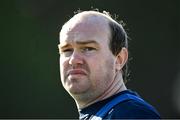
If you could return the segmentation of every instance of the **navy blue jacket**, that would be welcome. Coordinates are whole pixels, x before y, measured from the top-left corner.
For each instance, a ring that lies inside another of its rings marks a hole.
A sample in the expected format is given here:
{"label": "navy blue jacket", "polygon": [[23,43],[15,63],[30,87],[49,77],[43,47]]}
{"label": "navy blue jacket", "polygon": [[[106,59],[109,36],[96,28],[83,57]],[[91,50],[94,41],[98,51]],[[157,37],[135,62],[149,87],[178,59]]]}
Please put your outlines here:
{"label": "navy blue jacket", "polygon": [[[141,99],[137,93],[133,92],[130,90],[125,90],[109,98],[102,101],[100,101],[89,106],[79,111],[80,116],[80,120],[82,120],[94,118],[94,116],[100,117],[102,119],[160,119],[160,115],[159,114],[154,107],[149,104],[143,100],[130,99],[124,100],[123,101],[118,103],[109,110],[107,112],[103,117],[101,116],[97,116],[97,113],[108,103],[118,97],[130,94],[130,95],[135,96],[135,98]],[[105,109],[104,111],[106,111]]]}

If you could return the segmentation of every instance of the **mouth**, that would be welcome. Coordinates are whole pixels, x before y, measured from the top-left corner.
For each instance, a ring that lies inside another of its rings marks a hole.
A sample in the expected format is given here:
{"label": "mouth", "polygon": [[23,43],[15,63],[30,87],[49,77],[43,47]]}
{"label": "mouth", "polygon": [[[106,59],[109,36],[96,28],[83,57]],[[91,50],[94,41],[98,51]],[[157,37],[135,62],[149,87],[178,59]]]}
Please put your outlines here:
{"label": "mouth", "polygon": [[70,76],[75,75],[87,75],[87,72],[85,70],[81,69],[73,69],[68,71],[68,76],[69,76],[72,75]]}

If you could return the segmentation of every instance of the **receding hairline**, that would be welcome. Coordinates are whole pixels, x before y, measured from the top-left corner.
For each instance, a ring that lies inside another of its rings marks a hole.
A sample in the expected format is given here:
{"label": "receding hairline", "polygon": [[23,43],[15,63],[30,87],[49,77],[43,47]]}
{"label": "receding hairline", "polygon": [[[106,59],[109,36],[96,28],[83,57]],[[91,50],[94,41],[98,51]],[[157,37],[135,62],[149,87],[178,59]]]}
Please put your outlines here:
{"label": "receding hairline", "polygon": [[[90,16],[88,15],[95,16],[99,16],[100,18],[100,16],[104,17],[108,19],[112,19],[110,16],[110,15],[105,14],[105,12],[102,13],[97,11],[85,11],[78,13],[73,16],[87,16],[85,15]],[[106,13],[107,13],[107,12],[106,11]]]}
{"label": "receding hairline", "polygon": [[111,22],[112,22],[122,27],[123,26],[119,23],[114,19],[113,19],[109,13],[109,12],[104,11],[102,12],[90,10],[91,11],[83,11],[74,15],[72,18],[75,17],[85,16],[86,18],[86,16],[90,18],[90,17],[95,16],[100,17],[98,18],[106,19],[108,23]]}
{"label": "receding hairline", "polygon": [[[109,13],[105,11],[102,12],[90,10],[91,11],[83,11],[76,14],[63,25],[61,30],[60,32],[61,34],[62,30],[72,24],[74,24],[74,19],[77,23],[78,20],[82,20],[81,23],[84,19],[85,21],[83,22],[86,22],[86,20],[91,19],[94,17],[98,20],[98,21],[102,21],[102,19],[107,26],[110,31],[109,27],[109,23],[111,22],[116,24],[121,27],[123,26],[117,22],[117,21],[113,19]],[[98,22],[100,23],[102,22]]]}
{"label": "receding hairline", "polygon": [[113,22],[120,25],[117,21],[113,19],[109,13],[105,11],[102,12],[90,10],[91,11],[83,11],[74,15],[69,21],[74,18],[83,17],[85,18],[98,17],[101,19],[104,19],[107,23],[112,22]]}

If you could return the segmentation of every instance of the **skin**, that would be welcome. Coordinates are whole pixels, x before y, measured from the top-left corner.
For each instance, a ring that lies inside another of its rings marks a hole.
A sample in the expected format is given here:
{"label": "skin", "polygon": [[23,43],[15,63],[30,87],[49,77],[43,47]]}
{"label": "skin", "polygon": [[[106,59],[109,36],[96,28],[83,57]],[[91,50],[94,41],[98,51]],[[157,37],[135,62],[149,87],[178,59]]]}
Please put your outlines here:
{"label": "skin", "polygon": [[126,89],[126,88],[123,82],[122,75],[122,68],[126,62],[128,57],[128,53],[126,48],[122,48],[122,49],[117,56],[114,56],[109,48],[109,41],[110,33],[108,23],[108,21],[112,19],[100,13],[91,11],[86,11],[76,15],[67,22],[62,28],[60,35],[60,44],[58,45],[60,54],[60,67],[61,81],[63,86],[67,91],[74,99],[77,105],[78,109],[81,109],[90,105],[98,101],[105,99]]}

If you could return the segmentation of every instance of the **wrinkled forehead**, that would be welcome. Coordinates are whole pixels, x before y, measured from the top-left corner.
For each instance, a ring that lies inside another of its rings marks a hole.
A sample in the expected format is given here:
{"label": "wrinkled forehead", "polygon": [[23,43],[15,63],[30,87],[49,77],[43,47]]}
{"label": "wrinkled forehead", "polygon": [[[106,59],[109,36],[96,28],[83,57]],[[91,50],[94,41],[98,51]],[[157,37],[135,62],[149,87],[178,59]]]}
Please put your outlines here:
{"label": "wrinkled forehead", "polygon": [[69,34],[70,33],[84,33],[88,35],[88,32],[91,36],[93,32],[96,34],[103,34],[103,33],[109,36],[110,34],[108,22],[108,18],[104,15],[102,13],[92,12],[82,12],[84,13],[80,13],[71,18],[67,23],[65,23],[60,32],[60,40],[65,36]]}

